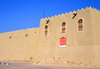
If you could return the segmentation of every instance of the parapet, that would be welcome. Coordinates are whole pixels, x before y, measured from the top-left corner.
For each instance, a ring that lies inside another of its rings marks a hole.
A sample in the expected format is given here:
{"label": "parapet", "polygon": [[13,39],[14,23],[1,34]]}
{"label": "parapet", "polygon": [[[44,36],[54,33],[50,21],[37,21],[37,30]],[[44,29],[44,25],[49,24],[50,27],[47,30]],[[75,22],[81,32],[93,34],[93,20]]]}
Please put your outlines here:
{"label": "parapet", "polygon": [[66,14],[68,14],[80,11],[87,10],[85,9],[95,10],[100,12],[100,10],[90,6],[91,7],[82,8],[77,10],[71,11],[64,13],[56,15],[49,17],[42,18],[41,20],[46,19],[48,19],[59,16]]}

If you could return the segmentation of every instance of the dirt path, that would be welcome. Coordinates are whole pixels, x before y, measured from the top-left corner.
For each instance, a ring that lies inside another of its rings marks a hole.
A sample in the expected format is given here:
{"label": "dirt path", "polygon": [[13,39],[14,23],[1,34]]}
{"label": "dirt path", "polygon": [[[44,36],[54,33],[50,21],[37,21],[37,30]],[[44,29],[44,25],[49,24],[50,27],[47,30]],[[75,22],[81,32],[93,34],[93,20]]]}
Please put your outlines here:
{"label": "dirt path", "polygon": [[100,68],[90,68],[76,67],[71,67],[57,66],[44,66],[34,65],[30,63],[24,63],[10,62],[0,62],[0,69],[100,69]]}

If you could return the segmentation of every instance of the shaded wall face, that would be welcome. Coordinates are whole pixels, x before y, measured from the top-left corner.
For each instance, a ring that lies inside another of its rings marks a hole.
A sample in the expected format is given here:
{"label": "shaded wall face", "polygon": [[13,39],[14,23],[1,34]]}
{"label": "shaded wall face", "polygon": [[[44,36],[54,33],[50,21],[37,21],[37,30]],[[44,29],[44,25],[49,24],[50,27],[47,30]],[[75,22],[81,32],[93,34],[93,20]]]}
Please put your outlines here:
{"label": "shaded wall face", "polygon": [[99,31],[100,25],[100,11],[94,9],[92,10],[91,11],[91,19],[93,31],[93,36],[95,45],[100,45],[100,29]]}
{"label": "shaded wall face", "polygon": [[32,59],[33,56],[38,46],[38,43],[37,43],[39,39],[38,40],[38,36],[39,32],[38,29],[28,29],[26,30],[17,31],[13,32],[10,32],[2,34],[0,34],[0,60],[7,60],[5,61],[9,60],[16,61],[14,60],[18,61],[16,60],[21,61],[30,61],[28,60]]}
{"label": "shaded wall face", "polygon": [[92,10],[91,11],[91,19],[93,31],[93,35],[94,41],[95,46],[98,46],[94,48],[95,54],[95,61],[100,62],[100,11],[94,9]]}

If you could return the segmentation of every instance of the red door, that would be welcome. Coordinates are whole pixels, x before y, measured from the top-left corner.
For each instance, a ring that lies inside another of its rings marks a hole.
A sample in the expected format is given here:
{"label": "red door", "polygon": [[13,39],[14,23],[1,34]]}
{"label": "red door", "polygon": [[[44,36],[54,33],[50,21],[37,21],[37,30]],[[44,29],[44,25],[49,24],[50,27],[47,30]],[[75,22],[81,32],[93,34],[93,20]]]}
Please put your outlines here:
{"label": "red door", "polygon": [[66,47],[66,37],[62,37],[61,39],[60,37],[60,47]]}

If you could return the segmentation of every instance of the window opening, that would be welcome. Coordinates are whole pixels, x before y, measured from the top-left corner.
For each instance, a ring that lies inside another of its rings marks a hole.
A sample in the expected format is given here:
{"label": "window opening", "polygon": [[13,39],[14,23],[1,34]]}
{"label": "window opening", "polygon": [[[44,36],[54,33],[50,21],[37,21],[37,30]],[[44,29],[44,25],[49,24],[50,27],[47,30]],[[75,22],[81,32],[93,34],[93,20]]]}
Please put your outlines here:
{"label": "window opening", "polygon": [[83,29],[83,20],[81,19],[79,19],[78,24],[78,31],[82,31]]}
{"label": "window opening", "polygon": [[66,23],[64,21],[62,24],[62,33],[65,33],[66,27]]}
{"label": "window opening", "polygon": [[46,24],[45,29],[45,35],[48,35],[48,26]]}

